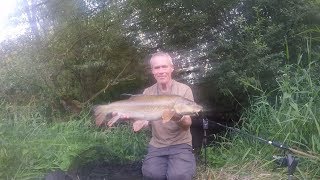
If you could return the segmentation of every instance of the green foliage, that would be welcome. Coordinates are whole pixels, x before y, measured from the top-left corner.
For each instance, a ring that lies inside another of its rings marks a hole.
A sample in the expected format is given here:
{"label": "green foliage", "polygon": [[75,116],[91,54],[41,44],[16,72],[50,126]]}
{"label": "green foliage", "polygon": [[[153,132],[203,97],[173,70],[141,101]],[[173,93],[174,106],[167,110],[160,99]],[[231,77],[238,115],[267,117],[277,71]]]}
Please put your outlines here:
{"label": "green foliage", "polygon": [[[274,97],[274,93],[268,94],[263,93],[259,96],[255,98],[255,100],[242,116],[243,124],[242,130],[261,137],[265,139],[269,139],[283,143],[293,148],[306,152],[313,153],[319,156],[320,152],[320,119],[320,115],[318,110],[320,106],[320,95],[319,60],[311,62],[306,68],[296,64],[286,65],[280,76],[277,80],[279,86],[275,90],[279,96]],[[234,133],[231,139],[224,139],[220,144],[221,147],[216,147],[209,149],[208,157],[211,166],[216,167],[229,166],[234,165],[240,168],[242,164],[258,161],[259,165],[265,168],[270,168],[274,167],[271,156],[282,152],[278,149],[251,138]],[[298,170],[295,174],[305,179],[317,179],[320,177],[319,160],[301,156],[299,161]],[[298,153],[294,155],[300,156]]]}
{"label": "green foliage", "polygon": [[233,137],[230,139],[223,136],[219,138],[223,139],[216,145],[208,148],[208,165],[214,168],[219,168],[225,166],[237,166],[233,169],[240,169],[243,164],[259,162],[261,165],[265,164],[265,166],[270,163],[271,159],[270,152],[275,152],[273,148],[268,145],[262,144],[254,140],[246,138],[247,137],[242,137],[237,134],[232,133]]}
{"label": "green foliage", "polygon": [[[231,103],[237,110],[240,103],[245,108],[248,104],[248,97],[260,94],[259,90],[252,88],[256,86],[267,91],[271,91],[276,88],[277,84],[274,78],[278,76],[278,72],[289,59],[296,59],[305,48],[301,46],[310,35],[310,30],[319,26],[318,20],[320,9],[318,1],[295,0],[291,1],[262,0],[254,1],[250,0],[244,1],[203,1],[199,2],[189,1],[150,1],[141,0],[137,1],[128,1],[132,8],[131,23],[128,29],[133,37],[137,37],[140,33],[145,32],[143,38],[135,38],[150,49],[163,49],[176,52],[182,58],[177,58],[177,63],[180,67],[193,68],[201,67],[201,70],[187,73],[181,77],[196,83],[201,82],[212,85],[209,90],[216,92],[212,98],[221,102],[215,101],[216,105],[229,107]],[[312,41],[313,45],[311,51],[316,51],[320,41]],[[195,79],[190,80],[188,76],[195,75]],[[188,51],[192,52],[190,56],[186,55]],[[318,37],[312,33],[313,38]]]}
{"label": "green foliage", "polygon": [[179,50],[193,49],[198,45],[204,42],[211,42],[213,39],[213,34],[212,32],[214,28],[223,23],[226,11],[230,10],[239,2],[238,0],[226,1],[190,1],[174,0],[175,1],[160,0],[154,1],[144,0],[127,1],[133,12],[141,21],[138,21],[129,28],[138,34],[139,30],[146,33],[146,38],[156,42],[147,43],[153,48],[166,49],[174,51]]}
{"label": "green foliage", "polygon": [[248,116],[249,120],[247,125],[250,131],[254,130],[257,133],[262,133],[277,139],[280,138],[286,142],[304,149],[308,151],[320,152],[320,141],[315,139],[320,139],[320,128],[319,124],[320,122],[318,109],[320,105],[319,102],[320,98],[319,94],[320,88],[320,80],[318,76],[319,68],[318,62],[312,62],[308,68],[303,68],[297,65],[288,65],[283,72],[283,76],[278,78],[280,96],[277,99],[275,105],[270,104],[267,99],[267,96],[263,96],[253,105],[249,114],[253,114],[255,116]]}
{"label": "green foliage", "polygon": [[[257,85],[266,90],[273,90],[276,86],[274,79],[278,74],[278,70],[290,58],[295,59],[304,48],[300,46],[302,41],[314,34],[311,29],[317,29],[319,25],[319,2],[315,0],[311,1],[299,0],[290,1],[262,0],[254,1],[250,0],[242,1],[237,0],[229,1],[204,1],[198,2],[177,0],[173,1],[117,1],[109,2],[93,1],[87,2],[80,0],[67,1],[61,0],[51,2],[36,0],[40,5],[31,8],[31,13],[38,18],[38,24],[44,29],[38,28],[41,40],[34,40],[33,30],[16,40],[5,43],[1,49],[6,55],[3,62],[5,68],[0,68],[0,80],[4,85],[0,91],[5,93],[9,92],[30,90],[33,94],[39,91],[44,91],[48,96],[55,97],[68,96],[83,102],[87,100],[113,80],[127,63],[132,62],[119,81],[128,84],[129,80],[136,79],[126,92],[135,91],[146,81],[146,72],[141,64],[146,53],[153,52],[158,49],[172,51],[179,56],[176,64],[180,67],[187,68],[192,67],[201,69],[193,81],[214,84],[215,99],[228,99],[223,105],[242,103],[245,107],[249,95],[256,95],[258,90],[249,88],[251,84]],[[180,76],[187,81],[193,75],[188,72]],[[21,10],[12,17],[18,18],[24,15],[25,11]],[[315,52],[320,41],[312,41]],[[238,103],[231,101],[229,97],[237,97]],[[109,94],[118,93],[120,89],[115,89]],[[105,94],[101,99],[110,95]]]}
{"label": "green foliage", "polygon": [[133,134],[132,129],[125,124],[113,129],[96,129],[90,119],[90,113],[84,112],[78,117],[70,118],[69,122],[61,122],[52,124],[48,124],[46,119],[38,112],[34,110],[32,106],[13,106],[2,101],[1,105],[0,120],[0,159],[1,163],[0,168],[0,179],[30,179],[39,178],[49,171],[56,169],[69,170],[93,161],[104,161],[122,163],[132,161],[140,160],[144,154],[147,141],[147,137],[145,133]]}
{"label": "green foliage", "polygon": [[[257,86],[266,91],[272,91],[277,85],[273,78],[278,77],[278,71],[285,63],[289,59],[296,59],[305,48],[300,46],[305,40],[305,36],[297,36],[297,34],[311,28],[315,25],[318,26],[320,23],[315,21],[311,23],[307,22],[307,18],[311,16],[318,16],[316,9],[319,9],[319,6],[313,6],[313,3],[299,0],[293,2],[285,1],[262,1],[246,1],[238,7],[241,15],[233,16],[233,21],[221,36],[218,36],[217,42],[218,44],[217,49],[212,51],[212,56],[217,58],[221,63],[219,68],[214,74],[215,80],[213,80],[224,94],[231,94],[236,95],[239,99],[243,100],[247,99],[247,94],[252,95],[256,95],[260,93],[257,89],[252,88],[247,85]],[[286,53],[290,51],[290,55]]]}
{"label": "green foliage", "polygon": [[126,13],[119,12],[121,8],[119,3],[113,3],[94,9],[87,7],[85,1],[67,1],[62,0],[53,2],[43,2],[45,6],[35,6],[33,10],[34,14],[40,16],[49,12],[50,16],[44,16],[42,21],[36,22],[44,26],[50,25],[51,29],[46,32],[42,32],[46,35],[37,40],[33,39],[33,35],[28,33],[16,40],[12,40],[2,43],[1,51],[7,55],[1,63],[0,76],[0,81],[4,86],[0,87],[1,97],[10,94],[16,95],[24,92],[27,94],[36,94],[40,92],[48,98],[54,98],[65,96],[84,102],[106,86],[110,82],[119,74],[126,64],[131,63],[121,77],[109,86],[113,86],[121,82],[129,81],[134,79],[138,82],[144,79],[144,73],[140,64],[142,58],[140,53],[130,38],[126,37],[126,33],[123,29],[122,24],[127,17]]}

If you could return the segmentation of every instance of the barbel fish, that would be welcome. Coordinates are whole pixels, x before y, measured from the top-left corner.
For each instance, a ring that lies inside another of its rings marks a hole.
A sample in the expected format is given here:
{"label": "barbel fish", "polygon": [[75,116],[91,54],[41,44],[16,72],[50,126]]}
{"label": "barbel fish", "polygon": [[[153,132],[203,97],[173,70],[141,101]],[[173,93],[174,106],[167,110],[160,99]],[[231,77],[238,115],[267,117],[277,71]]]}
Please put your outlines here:
{"label": "barbel fish", "polygon": [[[123,116],[127,116],[133,119],[152,121],[158,120],[162,120],[163,123],[170,121],[172,117],[176,114],[185,115],[197,115],[203,108],[195,102],[181,96],[175,95],[132,95],[129,99],[125,100],[116,101],[109,104],[95,106],[93,110],[97,126],[99,126],[107,121],[109,127],[115,123]],[[112,116],[113,113],[117,115]]]}

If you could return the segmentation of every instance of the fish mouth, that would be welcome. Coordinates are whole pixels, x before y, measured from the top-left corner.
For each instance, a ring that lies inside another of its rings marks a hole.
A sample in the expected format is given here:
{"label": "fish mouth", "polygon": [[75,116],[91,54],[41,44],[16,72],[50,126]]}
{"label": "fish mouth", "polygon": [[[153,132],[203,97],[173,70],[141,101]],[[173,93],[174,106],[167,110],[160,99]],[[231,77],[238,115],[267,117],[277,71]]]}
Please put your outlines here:
{"label": "fish mouth", "polygon": [[197,105],[195,114],[198,116],[199,116],[199,113],[203,111],[203,107],[199,105]]}
{"label": "fish mouth", "polygon": [[203,111],[203,107],[199,105],[196,106],[196,111],[197,113],[201,111]]}
{"label": "fish mouth", "polygon": [[194,112],[191,114],[194,115],[199,116],[199,113],[203,111],[202,107],[200,106],[198,106]]}

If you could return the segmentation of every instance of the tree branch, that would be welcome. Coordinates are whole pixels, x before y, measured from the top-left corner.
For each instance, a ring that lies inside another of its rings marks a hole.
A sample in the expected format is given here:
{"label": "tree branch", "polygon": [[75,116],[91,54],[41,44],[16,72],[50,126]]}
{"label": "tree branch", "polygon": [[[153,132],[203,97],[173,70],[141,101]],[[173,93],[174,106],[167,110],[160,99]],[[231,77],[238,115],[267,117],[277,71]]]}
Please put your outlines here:
{"label": "tree branch", "polygon": [[83,105],[82,106],[86,105],[87,104],[94,99],[103,92],[111,86],[109,85],[113,85],[115,82],[116,84],[116,82],[123,73],[124,72],[126,68],[131,62],[129,62],[129,64],[128,62],[122,70],[117,76],[114,80],[110,81],[109,82],[106,87],[105,87],[95,94],[85,102],[81,104]]}

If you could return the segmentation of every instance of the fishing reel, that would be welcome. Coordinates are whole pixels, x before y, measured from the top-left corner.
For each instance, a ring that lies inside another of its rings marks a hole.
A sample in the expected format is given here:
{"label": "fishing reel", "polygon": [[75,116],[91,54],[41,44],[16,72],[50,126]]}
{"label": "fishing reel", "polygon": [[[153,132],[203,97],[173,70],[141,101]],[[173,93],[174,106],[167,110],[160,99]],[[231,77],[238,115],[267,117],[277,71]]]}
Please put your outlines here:
{"label": "fishing reel", "polygon": [[208,130],[209,126],[208,118],[204,116],[202,119],[202,123],[203,127],[204,130]]}
{"label": "fishing reel", "polygon": [[285,156],[273,156],[273,160],[274,159],[276,164],[280,166],[278,167],[287,167],[288,169],[288,179],[291,180],[293,178],[293,174],[298,164],[298,159],[294,156],[290,155],[292,154],[288,154]]}
{"label": "fishing reel", "polygon": [[203,141],[205,148],[207,144],[207,132],[206,131],[208,130],[209,126],[208,118],[204,116],[202,118],[202,124],[204,132],[204,137]]}

